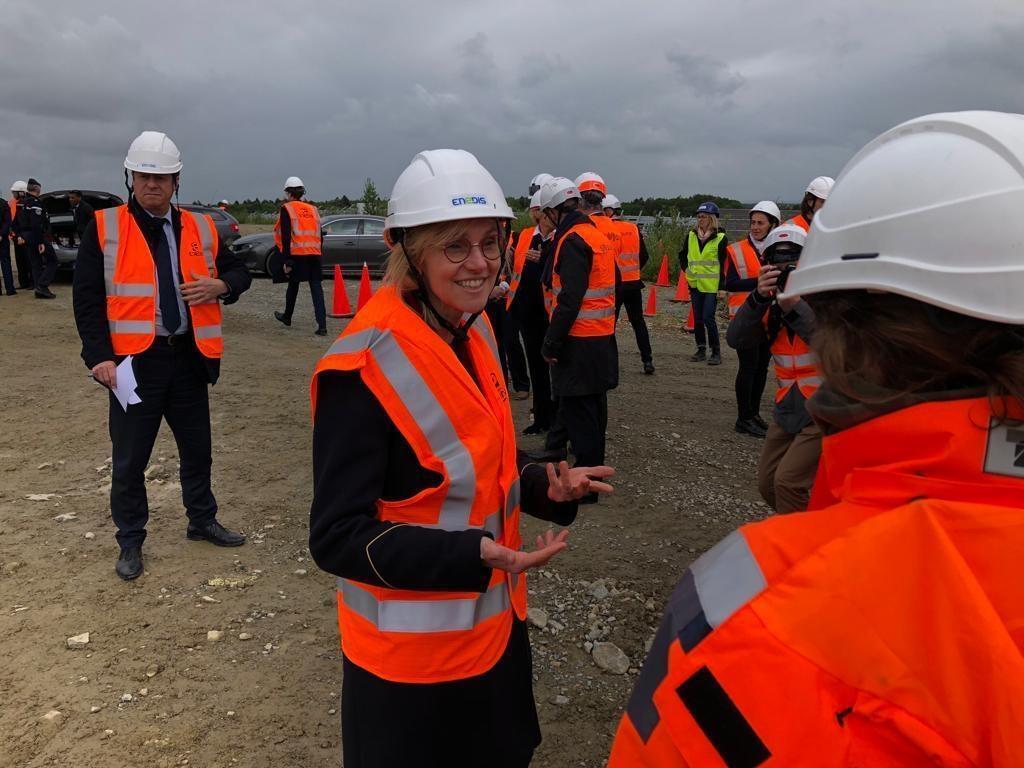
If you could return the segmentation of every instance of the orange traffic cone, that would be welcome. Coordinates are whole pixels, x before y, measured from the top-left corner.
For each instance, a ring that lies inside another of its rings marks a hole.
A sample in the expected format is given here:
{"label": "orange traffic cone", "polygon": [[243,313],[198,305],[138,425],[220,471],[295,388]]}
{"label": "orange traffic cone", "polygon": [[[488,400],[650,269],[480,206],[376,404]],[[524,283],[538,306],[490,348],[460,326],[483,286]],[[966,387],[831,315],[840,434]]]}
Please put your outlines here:
{"label": "orange traffic cone", "polygon": [[647,304],[643,315],[652,317],[657,314],[657,294],[656,289],[653,285],[649,290],[649,296]]}
{"label": "orange traffic cone", "polygon": [[686,319],[685,332],[689,333],[694,331],[695,327],[694,322],[694,315],[692,303],[689,308],[688,314]]}
{"label": "orange traffic cone", "polygon": [[364,261],[357,300],[357,311],[362,309],[365,304],[369,301],[373,294],[370,282],[370,278],[367,263]]}
{"label": "orange traffic cone", "polygon": [[669,269],[668,258],[667,254],[663,254],[663,256],[658,275],[656,285],[660,287],[670,287]]}
{"label": "orange traffic cone", "polygon": [[333,318],[345,318],[354,316],[350,305],[342,272],[339,265],[334,266],[332,310],[328,315]]}
{"label": "orange traffic cone", "polygon": [[690,295],[687,282],[686,283],[685,271],[680,270],[676,291],[676,292],[671,301],[676,302],[686,302],[690,301]]}

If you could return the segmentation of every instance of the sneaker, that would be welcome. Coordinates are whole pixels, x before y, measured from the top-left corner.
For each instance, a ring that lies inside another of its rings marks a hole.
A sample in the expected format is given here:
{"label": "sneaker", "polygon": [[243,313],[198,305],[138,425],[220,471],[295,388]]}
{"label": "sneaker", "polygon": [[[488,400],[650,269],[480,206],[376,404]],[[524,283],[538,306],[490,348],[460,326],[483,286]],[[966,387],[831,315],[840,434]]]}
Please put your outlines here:
{"label": "sneaker", "polygon": [[689,358],[690,362],[702,362],[707,359],[705,347],[698,347],[696,353]]}
{"label": "sneaker", "polygon": [[712,366],[721,365],[722,363],[721,357],[719,352],[713,351],[709,358],[707,360],[707,364]]}

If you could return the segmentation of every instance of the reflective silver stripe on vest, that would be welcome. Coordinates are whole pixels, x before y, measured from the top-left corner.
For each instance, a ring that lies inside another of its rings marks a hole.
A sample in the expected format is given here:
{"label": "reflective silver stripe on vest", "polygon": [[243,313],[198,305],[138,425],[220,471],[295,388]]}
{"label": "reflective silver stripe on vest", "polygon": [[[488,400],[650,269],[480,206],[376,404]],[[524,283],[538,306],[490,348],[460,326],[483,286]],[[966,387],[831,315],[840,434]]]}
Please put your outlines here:
{"label": "reflective silver stripe on vest", "polygon": [[822,382],[822,378],[818,376],[807,376],[803,377],[797,377],[797,383],[798,387],[811,386],[816,387],[820,387]]}
{"label": "reflective silver stripe on vest", "polygon": [[639,253],[621,253],[619,259],[621,264],[628,266],[629,265],[638,264],[639,260]]}
{"label": "reflective silver stripe on vest", "polygon": [[117,213],[121,208],[110,208],[103,211],[104,237],[102,245],[106,294],[108,296],[118,295],[115,290],[114,279],[120,237],[119,224],[120,217]]}
{"label": "reflective silver stripe on vest", "polygon": [[521,494],[520,479],[517,477],[510,488],[506,500],[504,513],[506,518],[511,515],[515,507],[520,504]]}
{"label": "reflective silver stripe on vest", "polygon": [[151,284],[141,283],[115,283],[108,285],[107,292],[107,296],[142,297],[152,297],[155,293],[155,286]]}
{"label": "reflective silver stripe on vest", "polygon": [[[585,292],[584,296],[584,300],[602,298],[614,295],[615,291],[614,285],[605,287],[590,289]],[[556,286],[552,288],[552,293],[554,296],[558,296],[562,290],[560,286]]]}
{"label": "reflective silver stripe on vest", "polygon": [[496,362],[500,360],[497,343],[489,323],[485,322],[480,324],[475,323],[470,333],[475,333],[479,335],[485,340],[491,351]]}
{"label": "reflective silver stripe on vest", "polygon": [[370,592],[355,582],[345,579],[337,579],[337,588],[342,594],[346,606],[384,632],[422,633],[471,630],[480,623],[509,609],[510,603],[507,583],[504,579],[477,598],[426,600],[379,600]]}
{"label": "reflective silver stripe on vest", "polygon": [[815,366],[816,362],[813,353],[806,353],[798,355],[778,354],[771,355],[776,365],[784,368],[805,367]]}
{"label": "reflective silver stripe on vest", "polygon": [[132,321],[120,320],[118,321],[108,321],[108,326],[111,334],[153,334],[153,323],[148,321]]}
{"label": "reflective silver stripe on vest", "polygon": [[587,320],[594,319],[601,319],[615,316],[615,308],[613,306],[607,308],[591,310],[582,310],[578,312],[577,319]]}
{"label": "reflective silver stripe on vest", "polygon": [[699,600],[708,624],[713,628],[717,628],[742,606],[762,591],[766,585],[766,579],[745,538],[740,531],[734,531],[696,561],[691,567]]}
{"label": "reflective silver stripe on vest", "polygon": [[338,339],[328,351],[327,355],[351,353],[366,349],[370,352],[400,399],[426,438],[434,455],[438,457],[445,466],[449,484],[439,515],[438,527],[447,530],[464,530],[477,527],[469,524],[472,506],[475,496],[475,470],[471,456],[457,434],[445,411],[390,331],[369,328]]}
{"label": "reflective silver stripe on vest", "polygon": [[215,325],[195,326],[194,333],[196,339],[220,338],[222,335],[222,328],[220,324]]}
{"label": "reflective silver stripe on vest", "polygon": [[748,275],[746,260],[740,243],[734,243],[728,247],[732,254],[735,268],[740,278],[747,279]]}

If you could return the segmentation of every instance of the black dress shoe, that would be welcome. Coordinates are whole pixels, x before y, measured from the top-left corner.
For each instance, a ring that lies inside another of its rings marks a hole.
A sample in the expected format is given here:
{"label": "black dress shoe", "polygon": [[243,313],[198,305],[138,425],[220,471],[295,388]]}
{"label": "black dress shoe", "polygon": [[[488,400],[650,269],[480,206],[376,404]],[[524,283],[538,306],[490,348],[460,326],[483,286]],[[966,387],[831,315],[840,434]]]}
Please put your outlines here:
{"label": "black dress shoe", "polygon": [[325,328],[317,328],[315,332],[315,335],[320,336],[326,336],[327,334],[327,329]]}
{"label": "black dress shoe", "polygon": [[643,371],[645,375],[654,375],[655,369],[652,361],[643,361]]}
{"label": "black dress shoe", "polygon": [[746,434],[759,438],[764,438],[766,435],[766,430],[761,427],[752,419],[737,420],[734,428],[737,433]]}
{"label": "black dress shoe", "polygon": [[235,547],[243,545],[247,538],[242,534],[228,530],[215,520],[201,527],[189,525],[187,529],[187,539],[195,541],[208,541],[218,546],[225,547]]}
{"label": "black dress shoe", "polygon": [[692,355],[689,359],[690,362],[703,362],[707,359],[705,347],[698,347],[696,353]]}
{"label": "black dress shoe", "polygon": [[534,461],[545,463],[550,462],[557,463],[567,459],[567,452],[564,450],[545,450],[531,453],[527,452],[528,457]]}
{"label": "black dress shoe", "polygon": [[761,414],[757,414],[752,417],[752,419],[755,423],[763,429],[767,431],[769,424],[759,415]]}
{"label": "black dress shoe", "polygon": [[141,547],[130,547],[126,548],[122,548],[115,566],[115,570],[117,574],[122,580],[129,581],[138,578],[143,572],[143,566],[141,552]]}
{"label": "black dress shoe", "polygon": [[51,291],[47,288],[35,290],[35,298],[42,299],[55,299],[56,295]]}
{"label": "black dress shoe", "polygon": [[522,435],[538,435],[547,432],[549,428],[538,424],[535,422],[522,430]]}
{"label": "black dress shoe", "polygon": [[275,320],[276,319],[285,325],[290,327],[291,323],[291,318],[282,312],[276,311],[274,313]]}
{"label": "black dress shoe", "polygon": [[17,291],[15,290],[10,290],[5,293],[9,296],[13,296],[17,294]]}
{"label": "black dress shoe", "polygon": [[722,364],[721,356],[719,352],[713,351],[711,355],[708,357],[707,364],[711,366],[716,366]]}

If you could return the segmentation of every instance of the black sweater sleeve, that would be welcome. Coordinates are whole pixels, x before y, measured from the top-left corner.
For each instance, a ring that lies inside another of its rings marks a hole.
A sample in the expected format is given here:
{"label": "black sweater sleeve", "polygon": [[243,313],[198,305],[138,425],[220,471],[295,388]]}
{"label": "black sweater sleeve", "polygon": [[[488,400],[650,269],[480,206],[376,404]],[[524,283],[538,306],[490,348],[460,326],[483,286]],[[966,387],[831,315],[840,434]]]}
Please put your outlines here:
{"label": "black sweater sleeve", "polygon": [[285,261],[290,261],[292,257],[290,251],[290,217],[286,208],[282,206],[279,212],[279,227],[282,244],[281,252],[282,256]]}
{"label": "black sweater sleeve", "polygon": [[542,353],[545,357],[556,359],[581,308],[584,296],[588,288],[593,259],[593,252],[583,239],[575,233],[568,234],[562,243],[557,266],[561,288],[542,347]]}
{"label": "black sweater sleeve", "polygon": [[413,451],[370,390],[357,374],[336,373],[321,375],[314,423],[313,446],[314,495],[310,513],[310,552],[320,568],[335,575],[378,586],[416,590],[465,591],[485,591],[492,572],[480,559],[480,539],[488,534],[481,530],[448,531],[379,520],[376,516],[377,499],[400,499],[440,482],[440,476],[421,467]]}
{"label": "black sweater sleeve", "polygon": [[91,369],[103,361],[116,361],[108,328],[106,306],[106,292],[103,268],[103,255],[98,240],[95,221],[88,222],[79,246],[73,277],[73,308],[77,329],[82,342],[81,356],[87,368]]}
{"label": "black sweater sleeve", "polygon": [[649,259],[649,253],[642,233],[639,234],[639,264],[642,271]]}
{"label": "black sweater sleeve", "polygon": [[522,512],[536,518],[554,523],[560,526],[568,526],[574,522],[578,508],[578,502],[554,502],[549,499],[547,493],[549,486],[546,467],[533,462],[524,451],[519,451],[517,457],[520,474],[520,489],[521,493],[520,506]]}
{"label": "black sweater sleeve", "polygon": [[249,288],[252,280],[251,275],[243,260],[221,241],[216,258],[216,266],[219,279],[223,280],[228,288],[228,293],[221,297],[221,301],[225,306],[236,302],[241,294]]}

